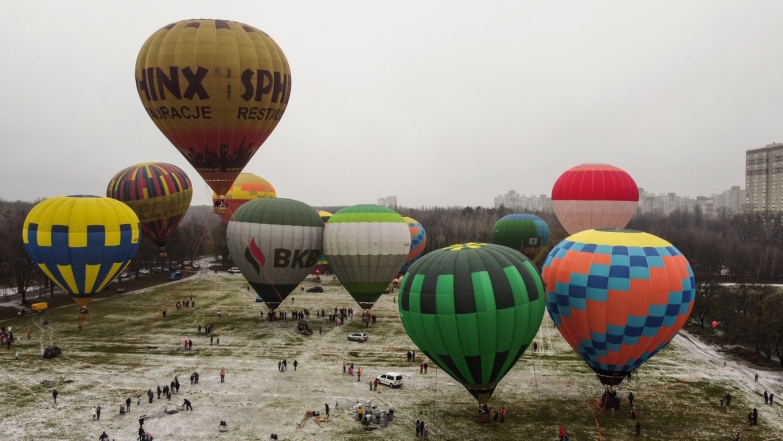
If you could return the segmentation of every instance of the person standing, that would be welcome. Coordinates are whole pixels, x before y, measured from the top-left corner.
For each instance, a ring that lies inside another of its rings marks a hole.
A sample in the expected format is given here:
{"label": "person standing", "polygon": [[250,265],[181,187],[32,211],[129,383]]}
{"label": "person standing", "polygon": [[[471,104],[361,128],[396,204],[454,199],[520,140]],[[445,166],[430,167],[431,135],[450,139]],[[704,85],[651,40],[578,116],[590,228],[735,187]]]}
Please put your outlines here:
{"label": "person standing", "polygon": [[769,398],[769,404],[772,405],[773,405],[774,393],[770,393]]}
{"label": "person standing", "polygon": [[361,380],[361,377],[362,371],[360,367],[357,372],[358,379],[356,380],[359,381]]}
{"label": "person standing", "polygon": [[757,382],[758,380],[758,375],[756,372],[755,376],[755,380],[753,380]]}
{"label": "person standing", "polygon": [[629,405],[633,406],[634,396],[633,392],[630,392],[628,396]]}
{"label": "person standing", "polygon": [[426,361],[423,366],[424,368],[424,374],[427,374],[428,370],[428,364]]}
{"label": "person standing", "polygon": [[501,409],[500,418],[500,422],[503,423],[505,422],[506,412],[505,406],[504,408],[502,405]]}
{"label": "person standing", "polygon": [[558,433],[560,440],[560,441],[564,441],[566,435],[566,431],[564,426],[561,426]]}
{"label": "person standing", "polygon": [[106,433],[105,431],[100,435],[99,440],[100,441],[109,441],[109,437]]}
{"label": "person standing", "polygon": [[213,345],[213,338],[215,337],[211,336],[210,337],[210,345]]}
{"label": "person standing", "polygon": [[423,373],[424,365],[423,363],[420,363],[420,374],[422,374]]}
{"label": "person standing", "polygon": [[498,422],[499,416],[498,412],[495,409],[493,417],[493,422],[494,426],[498,426]]}
{"label": "person standing", "polygon": [[329,414],[329,407],[328,403],[325,403],[325,412],[328,418]]}
{"label": "person standing", "polygon": [[160,399],[161,395],[161,388],[159,384],[157,387],[157,399]]}
{"label": "person standing", "polygon": [[298,361],[295,359],[293,363],[293,364],[295,371],[297,370],[297,366],[299,365]]}
{"label": "person standing", "polygon": [[129,396],[126,400],[126,411],[129,412],[130,412],[131,403],[132,401],[130,397]]}
{"label": "person standing", "polygon": [[58,391],[55,389],[53,389],[52,394],[54,402],[55,405],[56,403],[57,398],[58,394]]}
{"label": "person standing", "polygon": [[192,340],[189,339],[188,342],[188,349],[191,350],[192,350],[193,343]]}
{"label": "person standing", "polygon": [[221,383],[224,383],[225,376],[225,372],[224,369],[221,369],[220,374]]}
{"label": "person standing", "polygon": [[636,430],[636,436],[639,437],[641,432],[641,426],[639,422],[636,422],[635,428]]}
{"label": "person standing", "polygon": [[80,321],[78,324],[78,328],[79,332],[81,332],[83,325]]}
{"label": "person standing", "polygon": [[634,419],[636,418],[635,405],[632,405],[631,408],[631,418]]}
{"label": "person standing", "polygon": [[150,388],[148,391],[147,396],[148,394],[148,398],[150,405],[153,402],[154,394]]}
{"label": "person standing", "polygon": [[200,335],[202,327],[199,323],[198,328],[198,334]]}
{"label": "person standing", "polygon": [[343,368],[343,373],[346,373],[346,363],[344,359],[342,366]]}
{"label": "person standing", "polygon": [[427,422],[423,422],[422,424],[422,428],[423,436],[426,437],[428,436],[429,426]]}
{"label": "person standing", "polygon": [[416,420],[415,425],[416,434],[415,435],[417,438],[420,434],[420,420]]}
{"label": "person standing", "polygon": [[765,390],[763,395],[765,400],[765,404],[768,404],[769,401],[768,392]]}
{"label": "person standing", "polygon": [[376,392],[377,390],[377,386],[379,382],[377,378],[373,381],[374,389]]}
{"label": "person standing", "polygon": [[101,407],[98,405],[95,410],[96,414],[96,420],[100,420]]}

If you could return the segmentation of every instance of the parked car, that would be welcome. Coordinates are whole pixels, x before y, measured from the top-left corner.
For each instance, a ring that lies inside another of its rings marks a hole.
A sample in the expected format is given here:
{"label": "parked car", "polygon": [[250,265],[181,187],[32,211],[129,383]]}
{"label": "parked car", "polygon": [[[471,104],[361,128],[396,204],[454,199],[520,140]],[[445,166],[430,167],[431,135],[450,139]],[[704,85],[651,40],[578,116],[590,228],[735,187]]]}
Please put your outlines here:
{"label": "parked car", "polygon": [[200,268],[200,264],[197,262],[192,262],[190,266],[192,266],[190,267],[196,269]]}
{"label": "parked car", "polygon": [[153,267],[152,270],[153,273],[158,273],[162,272],[162,268],[160,267]]}
{"label": "parked car", "polygon": [[311,293],[322,293],[324,292],[324,288],[321,286],[314,286],[312,287],[307,289],[306,292]]}
{"label": "parked car", "polygon": [[263,300],[261,296],[257,296],[255,300],[257,302],[263,302]]}
{"label": "parked car", "polygon": [[121,278],[119,279],[125,279],[129,277],[129,274],[126,272],[122,272],[124,273],[121,273],[119,277]]}
{"label": "parked car", "polygon": [[363,332],[357,332],[349,335],[348,334],[348,339],[349,341],[353,341],[366,342],[368,338],[367,334]]}
{"label": "parked car", "polygon": [[236,267],[232,267],[228,269],[228,273],[233,274],[239,273],[241,271]]}
{"label": "parked car", "polygon": [[143,269],[139,270],[139,275],[150,275],[150,270],[148,269]]}
{"label": "parked car", "polygon": [[180,264],[172,264],[170,267],[171,270],[178,270],[182,269],[182,265]]}
{"label": "parked car", "polygon": [[178,271],[171,273],[168,279],[169,281],[173,281],[180,280],[182,277],[182,272]]}
{"label": "parked car", "polygon": [[376,377],[380,385],[381,384],[386,385],[392,388],[395,387],[401,387],[403,384],[403,379],[401,374],[396,372],[387,372]]}

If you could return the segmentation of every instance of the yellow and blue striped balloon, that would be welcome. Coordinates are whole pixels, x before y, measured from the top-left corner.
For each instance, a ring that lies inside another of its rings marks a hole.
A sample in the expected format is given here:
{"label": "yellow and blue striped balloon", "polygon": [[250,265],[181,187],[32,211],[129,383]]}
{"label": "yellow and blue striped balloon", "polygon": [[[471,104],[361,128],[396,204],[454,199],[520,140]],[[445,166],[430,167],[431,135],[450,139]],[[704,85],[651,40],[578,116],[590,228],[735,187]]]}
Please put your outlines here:
{"label": "yellow and blue striped balloon", "polygon": [[32,209],[25,220],[22,233],[25,249],[31,258],[47,276],[71,296],[79,306],[87,306],[95,295],[99,292],[127,266],[138,250],[140,242],[140,226],[138,217],[128,206],[116,200],[104,197],[79,195],[55,197],[42,201]]}

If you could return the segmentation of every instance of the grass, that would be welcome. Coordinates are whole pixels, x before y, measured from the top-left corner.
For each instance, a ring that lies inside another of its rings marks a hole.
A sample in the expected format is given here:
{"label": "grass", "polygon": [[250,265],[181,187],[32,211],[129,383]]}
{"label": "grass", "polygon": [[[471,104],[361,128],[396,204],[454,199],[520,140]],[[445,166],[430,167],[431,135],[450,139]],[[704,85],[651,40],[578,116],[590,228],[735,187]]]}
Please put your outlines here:
{"label": "grass", "polygon": [[[424,419],[430,423],[433,437],[444,440],[555,439],[557,429],[565,424],[573,440],[631,440],[636,421],[642,424],[642,439],[728,439],[739,430],[743,440],[774,439],[780,432],[781,407],[763,407],[752,380],[741,382],[731,366],[722,369],[722,360],[696,355],[678,339],[642,367],[631,384],[618,387],[622,397],[632,390],[637,397],[637,420],[631,420],[627,402],[620,411],[600,411],[593,404],[603,391],[598,381],[546,319],[536,338],[540,349],[534,354],[530,350],[499,384],[489,405],[508,409],[507,421],[498,427],[476,423],[475,400],[461,385],[430,364],[430,374],[420,376],[417,363],[406,362],[406,351],[415,349],[400,324],[392,295],[383,295],[373,310],[380,322],[367,330],[357,317],[340,328],[315,315],[315,310],[348,307],[359,308],[337,284],[325,281],[326,293],[294,293],[296,303],[283,302],[284,311],[309,307],[312,338],[296,332],[296,320],[264,321],[261,314],[267,309],[255,301],[242,277],[208,274],[140,292],[109,296],[91,304],[91,317],[78,332],[75,306],[47,311],[50,326],[41,326],[41,316],[28,316],[3,322],[19,335],[31,328],[34,339],[19,341],[20,361],[13,361],[14,350],[0,352],[2,398],[4,412],[3,439],[95,439],[102,429],[128,437],[135,432],[133,420],[116,415],[116,407],[128,396],[168,382],[177,374],[196,411],[170,416],[162,414],[162,405],[175,406],[175,401],[141,405],[140,411],[156,415],[148,424],[159,439],[214,440],[216,420],[229,417],[233,439],[268,439],[268,433],[280,433],[281,439],[404,440],[413,437],[413,420]],[[388,427],[368,432],[350,418],[347,408],[354,403],[371,399],[383,409],[395,408],[396,418]],[[369,392],[366,382],[388,369],[404,373],[404,388]],[[324,401],[341,405],[332,411],[333,422],[320,427],[311,421],[297,429],[306,409],[323,409]],[[63,357],[43,361],[39,351],[53,342],[62,347]],[[109,409],[99,425],[86,422],[94,404]],[[342,373],[343,359],[365,372],[361,382]],[[52,406],[51,389],[40,383],[45,380],[56,382],[64,405]],[[347,342],[346,334],[365,330],[371,335],[368,343]],[[750,428],[745,424],[748,410],[759,407],[759,426]],[[212,322],[220,347],[196,328]],[[197,307],[175,310],[175,302],[189,299],[192,294]],[[198,388],[189,385],[187,379],[194,370],[203,374]],[[729,391],[736,397],[731,407],[720,406],[719,399]],[[229,386],[221,386],[215,374],[226,366]],[[289,373],[277,373],[277,361],[287,359]],[[194,340],[194,351],[181,348],[184,339]],[[299,372],[293,373],[293,359],[302,362]],[[75,382],[59,384],[64,377]]]}

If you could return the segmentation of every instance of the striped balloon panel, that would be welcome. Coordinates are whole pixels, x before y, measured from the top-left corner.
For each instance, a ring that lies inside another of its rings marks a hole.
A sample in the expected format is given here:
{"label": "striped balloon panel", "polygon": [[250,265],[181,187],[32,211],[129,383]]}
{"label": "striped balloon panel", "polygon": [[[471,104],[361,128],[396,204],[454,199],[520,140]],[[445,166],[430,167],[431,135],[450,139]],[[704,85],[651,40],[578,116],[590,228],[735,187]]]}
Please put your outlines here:
{"label": "striped balloon panel", "polygon": [[402,217],[408,225],[411,238],[410,249],[405,263],[399,272],[402,273],[406,272],[414,262],[420,258],[426,246],[426,233],[422,225],[413,219],[408,217]]}
{"label": "striped balloon panel", "polygon": [[398,305],[403,325],[411,339],[423,353],[461,384],[482,403],[487,401],[502,378],[524,353],[540,327],[544,311],[544,287],[537,270],[526,257],[510,249],[499,245],[470,243],[457,245],[427,254],[412,266],[404,277],[398,300]]}
{"label": "striped balloon panel", "polygon": [[33,207],[25,220],[22,233],[25,249],[30,257],[47,276],[75,300],[77,304],[84,306],[126,267],[137,251],[141,233],[137,216],[129,207],[113,199],[95,196],[66,196],[47,199]]}
{"label": "striped balloon panel", "polygon": [[324,231],[324,250],[331,269],[355,300],[365,309],[369,309],[390,284],[404,263],[410,249],[410,233],[407,224],[399,214],[387,208],[374,205],[360,205],[339,210],[328,221]]}
{"label": "striped balloon panel", "polygon": [[559,331],[572,347],[599,376],[606,384],[615,384],[667,345],[687,320],[693,305],[695,294],[695,282],[692,270],[684,256],[671,244],[652,235],[628,230],[590,230],[568,237],[550,252],[544,266],[543,276],[547,289],[547,309]]}
{"label": "striped balloon panel", "polygon": [[187,175],[179,168],[173,165],[164,163],[143,163],[126,168],[116,174],[109,183],[107,190],[107,197],[121,201],[130,207],[139,218],[144,235],[160,247],[164,246],[188,210],[192,197],[192,185]]}

